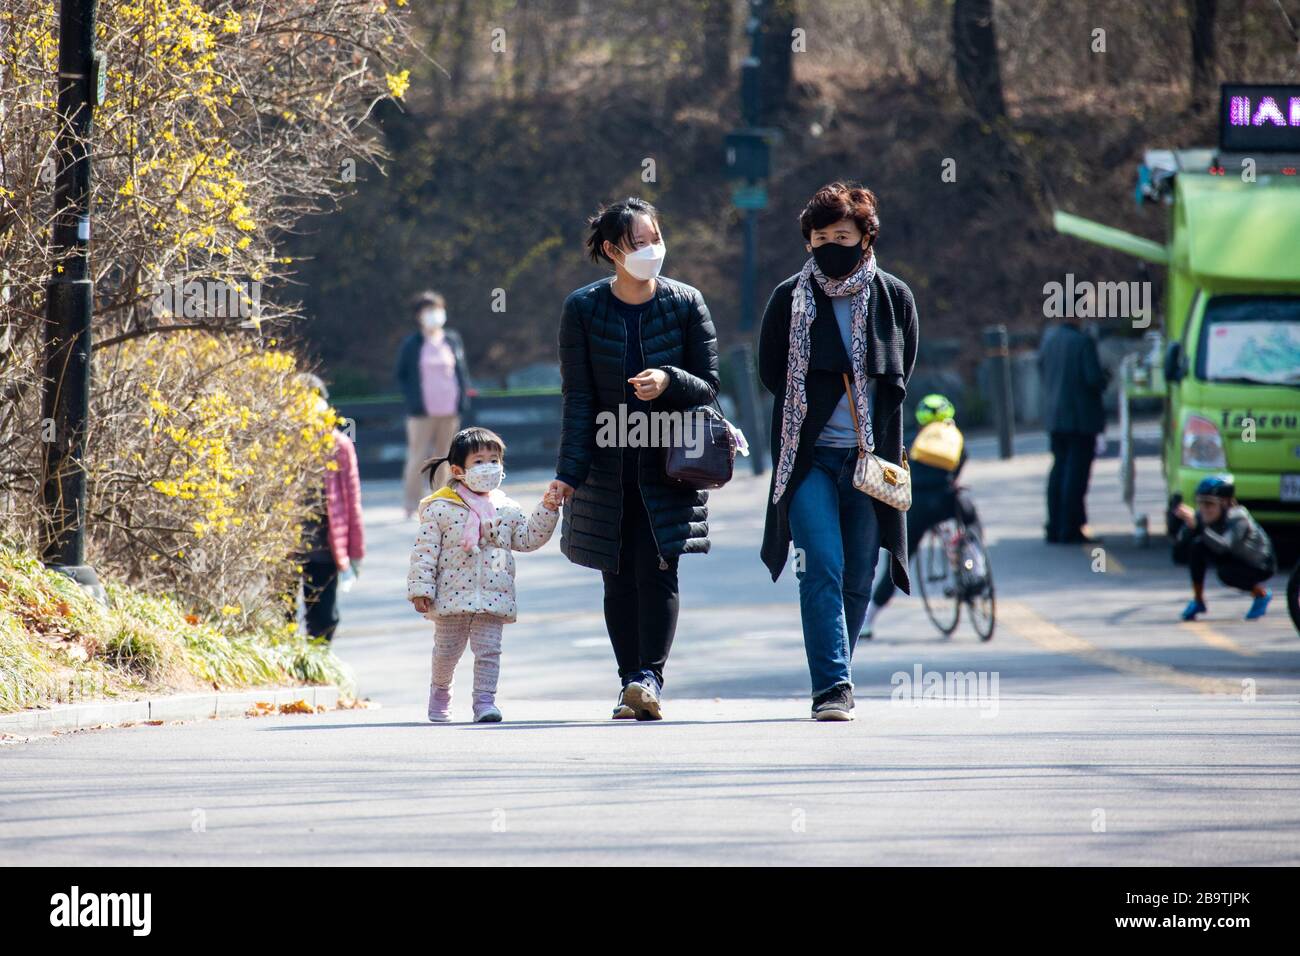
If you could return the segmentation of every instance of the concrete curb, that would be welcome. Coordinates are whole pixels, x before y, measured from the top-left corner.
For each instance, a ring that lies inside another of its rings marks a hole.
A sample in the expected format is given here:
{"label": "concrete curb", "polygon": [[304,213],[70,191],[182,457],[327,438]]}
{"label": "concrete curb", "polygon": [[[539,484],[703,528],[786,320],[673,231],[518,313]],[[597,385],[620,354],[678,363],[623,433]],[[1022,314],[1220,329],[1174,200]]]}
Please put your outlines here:
{"label": "concrete curb", "polygon": [[97,701],[58,705],[48,708],[0,715],[0,734],[27,735],[151,721],[178,721],[241,716],[257,702],[268,702],[277,706],[302,700],[314,707],[321,705],[333,708],[339,699],[339,687],[332,685],[295,686],[247,690],[169,695],[128,702]]}

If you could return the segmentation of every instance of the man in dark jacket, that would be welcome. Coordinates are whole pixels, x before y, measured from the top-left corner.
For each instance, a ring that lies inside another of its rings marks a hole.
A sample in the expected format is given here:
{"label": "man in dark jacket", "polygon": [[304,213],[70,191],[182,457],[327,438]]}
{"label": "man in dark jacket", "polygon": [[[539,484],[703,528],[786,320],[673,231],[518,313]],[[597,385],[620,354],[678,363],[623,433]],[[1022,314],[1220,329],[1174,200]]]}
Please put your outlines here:
{"label": "man in dark jacket", "polygon": [[1050,543],[1082,543],[1090,540],[1083,530],[1086,521],[1086,496],[1098,435],[1104,431],[1104,410],[1102,398],[1109,376],[1101,366],[1095,341],[1074,322],[1064,322],[1047,331],[1040,348],[1039,359],[1040,379],[1044,397],[1044,423],[1049,433],[1053,462],[1048,481],[1046,539]]}

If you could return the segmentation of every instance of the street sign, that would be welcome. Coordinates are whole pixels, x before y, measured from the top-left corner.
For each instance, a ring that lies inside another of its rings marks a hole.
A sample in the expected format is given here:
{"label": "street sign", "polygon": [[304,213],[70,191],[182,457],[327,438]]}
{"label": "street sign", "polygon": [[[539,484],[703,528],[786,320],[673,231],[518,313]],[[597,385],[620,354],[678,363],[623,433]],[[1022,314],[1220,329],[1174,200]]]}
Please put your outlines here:
{"label": "street sign", "polygon": [[767,190],[765,184],[737,184],[732,187],[732,203],[736,208],[758,210],[767,208]]}
{"label": "street sign", "polygon": [[725,142],[725,160],[729,176],[733,179],[752,180],[766,179],[769,174],[769,144],[764,134],[757,130],[738,130],[727,134]]}

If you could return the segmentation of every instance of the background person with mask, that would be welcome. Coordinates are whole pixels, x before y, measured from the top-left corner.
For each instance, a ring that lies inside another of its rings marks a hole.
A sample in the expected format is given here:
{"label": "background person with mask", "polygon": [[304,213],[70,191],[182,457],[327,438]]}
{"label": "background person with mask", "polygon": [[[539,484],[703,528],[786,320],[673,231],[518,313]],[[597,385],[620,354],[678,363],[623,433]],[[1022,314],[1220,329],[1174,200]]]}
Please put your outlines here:
{"label": "background person with mask", "polygon": [[[451,440],[469,409],[469,401],[473,394],[461,336],[453,330],[446,328],[447,314],[443,295],[426,290],[412,300],[412,313],[421,328],[404,339],[399,351],[396,375],[406,408],[408,446],[404,477],[404,509],[408,518],[413,516],[425,488],[420,468],[429,458],[445,458]],[[435,488],[446,482],[449,472],[445,462],[433,477]]]}

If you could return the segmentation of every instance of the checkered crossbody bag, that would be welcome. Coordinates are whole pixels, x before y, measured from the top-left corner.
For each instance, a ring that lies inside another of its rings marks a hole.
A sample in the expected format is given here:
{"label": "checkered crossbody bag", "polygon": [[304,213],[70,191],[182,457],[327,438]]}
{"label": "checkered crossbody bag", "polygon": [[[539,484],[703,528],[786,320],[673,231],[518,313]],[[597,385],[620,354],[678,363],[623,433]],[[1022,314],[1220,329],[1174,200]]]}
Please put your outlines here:
{"label": "checkered crossbody bag", "polygon": [[904,450],[902,465],[890,463],[862,446],[861,432],[858,426],[858,418],[848,374],[843,374],[846,391],[849,396],[849,405],[859,443],[858,456],[854,471],[853,484],[860,491],[900,511],[908,511],[912,501],[911,475]]}

